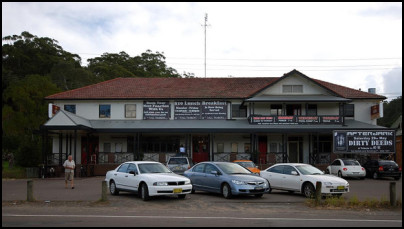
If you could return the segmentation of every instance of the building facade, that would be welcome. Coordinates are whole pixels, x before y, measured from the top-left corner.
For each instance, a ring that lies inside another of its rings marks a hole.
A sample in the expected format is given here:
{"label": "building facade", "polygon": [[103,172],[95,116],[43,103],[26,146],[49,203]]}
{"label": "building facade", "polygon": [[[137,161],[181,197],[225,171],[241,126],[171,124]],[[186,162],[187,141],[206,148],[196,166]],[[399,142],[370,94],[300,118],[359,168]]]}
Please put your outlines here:
{"label": "building facade", "polygon": [[376,120],[372,115],[371,108],[380,104],[386,98],[381,96],[311,78],[294,69],[281,77],[249,78],[119,78],[73,90],[51,95],[45,98],[57,110],[41,128],[44,138],[52,141],[51,153],[44,149],[47,165],[60,165],[70,153],[78,164],[84,165],[89,174],[105,175],[105,171],[125,161],[136,160],[151,160],[165,163],[169,157],[178,153],[181,145],[185,147],[186,153],[195,163],[203,161],[232,161],[238,159],[253,159],[262,169],[279,162],[290,162],[309,163],[321,168],[327,165],[338,157],[362,157],[367,156],[356,153],[343,154],[335,152],[333,132],[338,131],[382,131],[387,129],[376,125]]}

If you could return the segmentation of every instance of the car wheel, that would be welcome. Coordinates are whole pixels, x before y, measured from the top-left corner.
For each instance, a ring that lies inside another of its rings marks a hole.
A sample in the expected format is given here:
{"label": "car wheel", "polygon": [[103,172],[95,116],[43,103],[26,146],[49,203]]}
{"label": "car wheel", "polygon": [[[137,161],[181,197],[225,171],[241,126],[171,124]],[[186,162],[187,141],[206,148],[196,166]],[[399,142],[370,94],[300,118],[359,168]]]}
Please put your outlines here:
{"label": "car wheel", "polygon": [[140,191],[140,195],[142,199],[142,200],[146,201],[150,199],[150,198],[147,185],[144,182],[141,186]]}
{"label": "car wheel", "polygon": [[185,199],[186,195],[187,194],[182,194],[177,196],[179,197],[177,198],[181,199]]}
{"label": "car wheel", "polygon": [[223,196],[227,199],[230,199],[232,197],[231,188],[227,183],[223,185],[222,188],[222,192]]}
{"label": "car wheel", "polygon": [[310,183],[306,183],[303,188],[303,193],[306,198],[313,198],[315,193],[315,189],[313,185]]}
{"label": "car wheel", "polygon": [[375,173],[374,171],[373,175],[373,179],[378,179],[379,177],[376,171]]}
{"label": "car wheel", "polygon": [[343,178],[341,171],[338,171],[338,177]]}
{"label": "car wheel", "polygon": [[395,180],[398,180],[402,177],[394,177]]}
{"label": "car wheel", "polygon": [[109,189],[111,194],[114,195],[118,195],[119,193],[118,188],[117,190],[116,185],[114,181],[113,180],[110,182]]}

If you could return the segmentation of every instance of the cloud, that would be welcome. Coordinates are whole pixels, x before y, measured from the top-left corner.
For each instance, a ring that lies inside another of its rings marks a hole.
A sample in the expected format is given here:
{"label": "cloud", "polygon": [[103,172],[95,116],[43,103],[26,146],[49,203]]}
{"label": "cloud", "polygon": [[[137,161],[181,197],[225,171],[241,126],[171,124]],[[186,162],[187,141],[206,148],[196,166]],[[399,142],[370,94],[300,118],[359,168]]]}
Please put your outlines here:
{"label": "cloud", "polygon": [[390,71],[383,75],[384,86],[383,91],[383,95],[389,98],[389,100],[401,95],[402,97],[402,68],[398,68]]}

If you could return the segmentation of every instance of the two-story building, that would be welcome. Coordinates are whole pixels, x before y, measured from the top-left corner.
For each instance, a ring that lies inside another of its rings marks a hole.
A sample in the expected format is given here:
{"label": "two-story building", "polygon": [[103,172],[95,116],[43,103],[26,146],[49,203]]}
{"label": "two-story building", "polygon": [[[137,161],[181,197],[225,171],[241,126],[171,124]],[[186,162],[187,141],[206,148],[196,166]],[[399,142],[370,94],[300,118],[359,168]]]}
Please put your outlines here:
{"label": "two-story building", "polygon": [[384,130],[385,128],[376,125],[376,119],[372,119],[371,107],[379,105],[385,97],[311,78],[295,70],[280,77],[247,78],[119,78],[52,95],[44,98],[61,109],[41,127],[45,139],[52,138],[52,152],[43,152],[48,157],[47,164],[62,164],[68,154],[72,154],[77,164],[92,165],[96,175],[104,175],[106,170],[114,167],[121,162],[132,160],[151,160],[163,162],[178,152],[181,145],[185,147],[187,155],[195,162],[206,161],[232,161],[238,159],[252,159],[263,168],[275,163],[284,162],[310,163],[322,168],[339,155],[334,152],[333,131],[368,130]]}

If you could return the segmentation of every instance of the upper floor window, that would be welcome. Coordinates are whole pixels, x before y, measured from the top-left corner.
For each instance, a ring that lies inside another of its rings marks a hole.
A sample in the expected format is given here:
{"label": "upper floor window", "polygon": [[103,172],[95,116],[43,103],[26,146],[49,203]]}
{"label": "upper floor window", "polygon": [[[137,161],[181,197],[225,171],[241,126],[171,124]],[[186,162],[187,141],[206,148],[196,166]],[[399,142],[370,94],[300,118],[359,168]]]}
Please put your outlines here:
{"label": "upper floor window", "polygon": [[303,85],[283,85],[283,93],[303,93]]}
{"label": "upper floor window", "polygon": [[136,118],[136,104],[126,104],[125,107],[125,117],[128,118]]}
{"label": "upper floor window", "polygon": [[64,110],[70,112],[74,114],[76,114],[76,105],[64,105]]}
{"label": "upper floor window", "polygon": [[340,106],[340,115],[342,115],[346,117],[354,117],[354,104],[345,104]]}
{"label": "upper floor window", "polygon": [[99,118],[110,118],[111,116],[111,105],[103,104],[101,105],[99,105]]}
{"label": "upper floor window", "polygon": [[271,105],[270,106],[270,115],[278,115],[276,116],[282,115],[282,104],[273,104]]}
{"label": "upper floor window", "polygon": [[233,119],[235,117],[247,117],[247,107],[245,106],[240,106],[240,104],[232,104],[232,115]]}
{"label": "upper floor window", "polygon": [[308,104],[307,107],[306,115],[312,115],[316,116],[317,114],[317,104]]}

